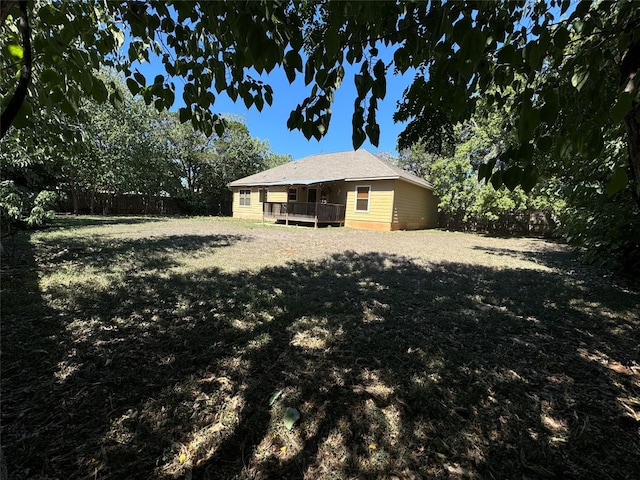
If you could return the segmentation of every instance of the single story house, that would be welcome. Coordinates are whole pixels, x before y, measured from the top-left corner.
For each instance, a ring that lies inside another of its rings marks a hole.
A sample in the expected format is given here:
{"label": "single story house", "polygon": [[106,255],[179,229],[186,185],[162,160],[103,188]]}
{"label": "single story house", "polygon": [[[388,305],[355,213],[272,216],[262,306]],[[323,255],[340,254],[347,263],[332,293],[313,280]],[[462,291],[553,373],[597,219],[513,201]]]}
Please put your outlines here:
{"label": "single story house", "polygon": [[311,222],[316,226],[320,224],[344,225],[352,228],[385,231],[436,227],[438,222],[438,200],[428,182],[388,163],[365,150],[358,150],[310,156],[228,183],[233,192],[233,217],[237,218],[271,220],[288,222]]}

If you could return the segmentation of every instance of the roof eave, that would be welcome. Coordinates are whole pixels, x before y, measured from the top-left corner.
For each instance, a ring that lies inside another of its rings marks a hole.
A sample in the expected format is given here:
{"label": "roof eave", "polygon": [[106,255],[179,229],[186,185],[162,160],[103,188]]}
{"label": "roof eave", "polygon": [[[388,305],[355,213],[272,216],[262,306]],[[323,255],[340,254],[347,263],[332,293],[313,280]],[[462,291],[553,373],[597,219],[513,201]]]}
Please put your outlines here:
{"label": "roof eave", "polygon": [[348,182],[367,181],[392,180],[402,180],[433,191],[433,186],[426,181],[422,181],[419,178],[413,179],[401,176],[390,176],[370,177],[366,177],[348,178],[344,180]]}

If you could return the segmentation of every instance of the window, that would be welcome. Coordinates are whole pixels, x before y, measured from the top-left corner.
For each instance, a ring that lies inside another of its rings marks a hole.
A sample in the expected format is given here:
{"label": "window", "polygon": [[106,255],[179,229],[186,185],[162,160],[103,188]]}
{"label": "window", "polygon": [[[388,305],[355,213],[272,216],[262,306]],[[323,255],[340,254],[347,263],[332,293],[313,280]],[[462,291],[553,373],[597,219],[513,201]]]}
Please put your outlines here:
{"label": "window", "polygon": [[291,202],[296,202],[297,200],[298,189],[294,187],[295,188],[289,188],[288,193],[288,201]]}
{"label": "window", "polygon": [[266,189],[259,189],[259,201],[260,203],[264,203],[266,200]]}
{"label": "window", "polygon": [[359,212],[368,212],[369,208],[370,186],[356,186],[356,206],[355,210]]}
{"label": "window", "polygon": [[239,192],[239,205],[242,206],[250,206],[251,204],[251,190],[249,189],[240,189]]}

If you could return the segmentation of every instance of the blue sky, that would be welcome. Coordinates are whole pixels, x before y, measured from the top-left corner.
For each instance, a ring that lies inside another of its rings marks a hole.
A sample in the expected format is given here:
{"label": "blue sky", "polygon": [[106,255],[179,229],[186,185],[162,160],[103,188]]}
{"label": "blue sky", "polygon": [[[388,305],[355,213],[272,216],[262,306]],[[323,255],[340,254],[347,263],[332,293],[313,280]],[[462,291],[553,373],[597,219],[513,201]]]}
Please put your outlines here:
{"label": "blue sky", "polygon": [[[359,71],[359,67],[351,67],[345,63],[345,80],[336,92],[331,122],[327,134],[319,141],[313,139],[307,140],[299,130],[289,131],[286,125],[290,112],[305,99],[312,85],[305,86],[303,77],[299,74],[295,82],[290,85],[283,70],[275,69],[268,75],[264,75],[259,78],[273,86],[274,96],[272,107],[265,105],[261,113],[254,108],[247,109],[240,98],[235,104],[224,93],[216,97],[215,112],[239,115],[246,123],[252,136],[268,141],[273,152],[280,154],[291,154],[295,160],[312,154],[333,152],[353,149],[351,120],[356,92],[353,75]],[[395,152],[398,134],[404,129],[403,124],[394,124],[392,117],[404,90],[413,81],[413,74],[409,73],[403,76],[387,76],[387,93],[385,99],[379,102],[378,120],[381,130],[379,146],[375,147],[367,141],[361,146],[371,152]],[[144,74],[150,84],[157,74],[166,75],[160,59],[152,59],[150,63],[135,66]],[[176,89],[176,102],[171,110],[176,110],[185,104],[182,100],[183,79],[173,78]]]}

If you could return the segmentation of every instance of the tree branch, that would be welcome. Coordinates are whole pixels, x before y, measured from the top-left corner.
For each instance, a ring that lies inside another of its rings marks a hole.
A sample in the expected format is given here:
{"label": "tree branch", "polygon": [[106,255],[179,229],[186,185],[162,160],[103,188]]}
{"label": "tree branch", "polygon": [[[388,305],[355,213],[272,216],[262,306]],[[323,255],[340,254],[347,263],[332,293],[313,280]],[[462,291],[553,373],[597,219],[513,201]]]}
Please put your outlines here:
{"label": "tree branch", "polygon": [[32,74],[32,56],[30,38],[30,28],[28,20],[28,6],[26,0],[19,1],[20,13],[19,26],[22,34],[23,46],[23,59],[20,76],[17,87],[8,105],[2,113],[0,120],[0,140],[6,134],[15,118],[26,97]]}

